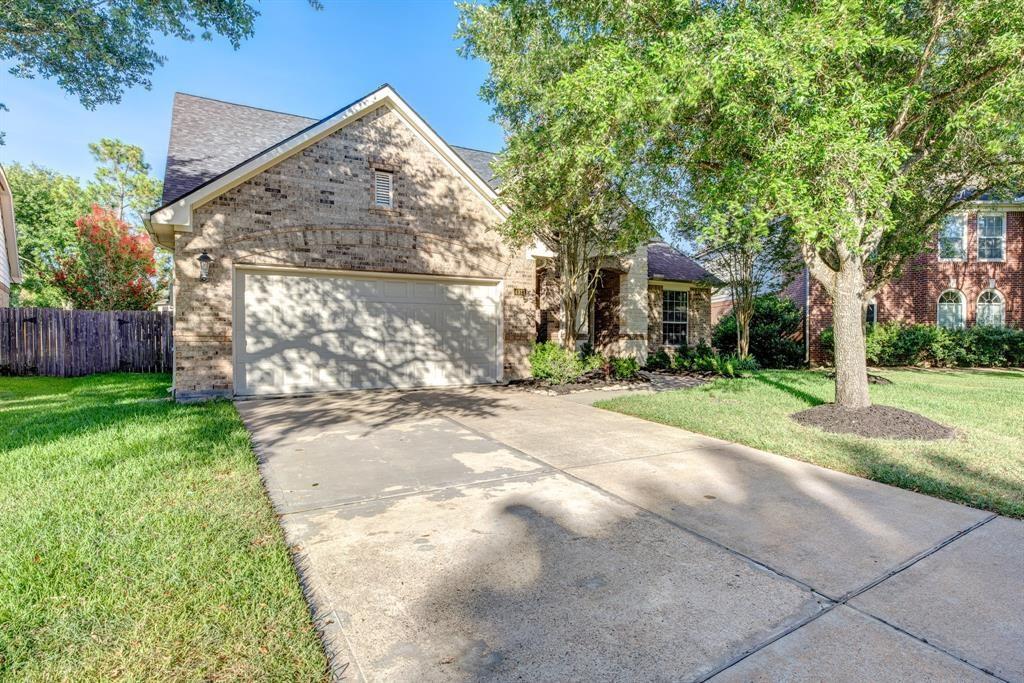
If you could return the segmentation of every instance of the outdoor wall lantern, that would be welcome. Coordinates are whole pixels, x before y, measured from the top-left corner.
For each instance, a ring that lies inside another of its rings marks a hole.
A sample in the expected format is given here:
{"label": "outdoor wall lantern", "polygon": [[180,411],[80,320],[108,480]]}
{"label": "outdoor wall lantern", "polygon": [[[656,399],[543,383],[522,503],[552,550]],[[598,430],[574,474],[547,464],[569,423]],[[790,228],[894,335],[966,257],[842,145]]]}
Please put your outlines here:
{"label": "outdoor wall lantern", "polygon": [[197,258],[199,265],[199,278],[201,282],[207,282],[209,278],[209,271],[210,265],[213,260],[204,249]]}

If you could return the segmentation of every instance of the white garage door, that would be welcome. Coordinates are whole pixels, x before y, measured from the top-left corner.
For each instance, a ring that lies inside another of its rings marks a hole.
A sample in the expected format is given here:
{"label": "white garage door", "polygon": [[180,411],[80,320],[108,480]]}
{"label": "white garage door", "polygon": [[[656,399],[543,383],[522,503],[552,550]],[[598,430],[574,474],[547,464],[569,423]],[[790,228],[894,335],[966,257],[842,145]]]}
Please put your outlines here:
{"label": "white garage door", "polygon": [[433,280],[286,274],[238,271],[235,280],[235,391],[242,395],[281,394],[368,388],[459,385],[492,382],[498,379],[498,288],[495,284]]}

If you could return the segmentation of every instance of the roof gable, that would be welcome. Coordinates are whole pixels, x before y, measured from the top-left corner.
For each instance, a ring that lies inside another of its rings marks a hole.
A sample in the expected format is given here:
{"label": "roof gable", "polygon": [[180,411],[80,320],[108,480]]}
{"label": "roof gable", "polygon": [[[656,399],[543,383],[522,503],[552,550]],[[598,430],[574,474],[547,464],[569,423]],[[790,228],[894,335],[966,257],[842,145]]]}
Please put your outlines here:
{"label": "roof gable", "polygon": [[240,163],[315,123],[315,119],[293,115],[181,93],[175,93],[163,187],[163,203],[167,204],[184,195]]}
{"label": "roof gable", "polygon": [[648,244],[647,248],[648,264],[648,280],[657,280],[687,282],[702,282],[713,285],[722,283],[717,278],[694,260],[665,242],[656,241]]}
{"label": "roof gable", "polygon": [[[218,174],[203,180],[204,174],[195,172],[202,164],[192,165],[193,173],[186,172],[189,166],[175,163],[172,178],[176,183],[186,180],[182,185],[197,184],[150,214],[148,225],[161,243],[173,242],[173,232],[191,232],[191,210],[216,197],[282,160],[302,150],[379,107],[387,106],[395,110],[413,130],[462,176],[489,204],[502,217],[507,211],[499,202],[494,189],[480,173],[486,169],[489,173],[489,153],[463,148],[456,149],[450,146],[387,84],[375,91],[319,121],[251,108],[244,109],[262,112],[254,116],[291,117],[291,121],[278,118],[268,129],[276,125],[286,128],[304,122],[308,124],[290,135],[246,158]],[[206,154],[207,159],[227,159],[222,155]],[[215,105],[239,106],[207,99]],[[249,111],[243,117],[254,115]]]}

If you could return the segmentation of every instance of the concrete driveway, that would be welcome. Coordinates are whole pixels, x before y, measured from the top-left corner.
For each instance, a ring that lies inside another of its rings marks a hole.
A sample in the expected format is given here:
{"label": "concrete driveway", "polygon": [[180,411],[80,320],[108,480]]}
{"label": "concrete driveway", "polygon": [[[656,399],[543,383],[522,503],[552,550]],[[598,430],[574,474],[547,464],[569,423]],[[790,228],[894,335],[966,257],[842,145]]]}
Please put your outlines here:
{"label": "concrete driveway", "polygon": [[578,401],[499,388],[364,393],[307,398],[240,401],[237,405],[254,438],[268,488],[296,555],[318,627],[324,633],[336,677],[357,680],[743,680],[1024,680],[1024,523],[703,436],[600,410]]}

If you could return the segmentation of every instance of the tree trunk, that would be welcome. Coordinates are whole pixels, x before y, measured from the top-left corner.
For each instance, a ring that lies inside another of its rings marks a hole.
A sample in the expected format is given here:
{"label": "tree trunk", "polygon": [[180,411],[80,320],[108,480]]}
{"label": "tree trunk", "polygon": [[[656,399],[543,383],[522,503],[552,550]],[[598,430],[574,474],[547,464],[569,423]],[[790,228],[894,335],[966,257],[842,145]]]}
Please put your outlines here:
{"label": "tree trunk", "polygon": [[746,358],[749,354],[750,324],[752,316],[746,305],[736,311],[737,331],[737,352],[740,357]]}
{"label": "tree trunk", "polygon": [[845,264],[844,268],[837,274],[835,291],[833,297],[833,323],[835,351],[836,389],[835,401],[838,406],[853,409],[871,406],[867,377],[865,337],[862,316],[864,300],[864,283],[860,268]]}
{"label": "tree trunk", "polygon": [[575,350],[578,337],[578,318],[580,306],[580,297],[566,293],[563,297],[563,306],[562,343],[564,347],[571,350]]}

